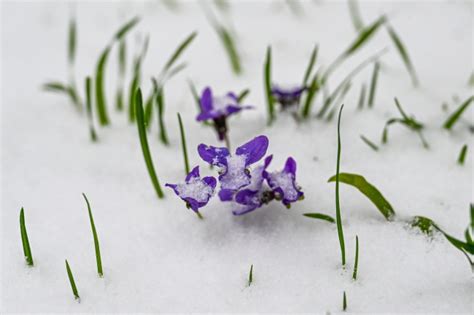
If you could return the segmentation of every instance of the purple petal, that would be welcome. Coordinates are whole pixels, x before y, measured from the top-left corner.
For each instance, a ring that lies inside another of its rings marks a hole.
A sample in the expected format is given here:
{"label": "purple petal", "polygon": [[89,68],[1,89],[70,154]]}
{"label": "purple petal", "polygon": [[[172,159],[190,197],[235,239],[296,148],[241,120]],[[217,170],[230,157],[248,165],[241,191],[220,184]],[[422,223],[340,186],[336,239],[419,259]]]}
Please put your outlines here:
{"label": "purple petal", "polygon": [[192,179],[195,178],[199,178],[200,176],[199,170],[199,166],[195,166],[197,167],[194,167],[190,173],[186,176],[185,181],[188,182]]}
{"label": "purple petal", "polygon": [[224,147],[220,148],[215,147],[206,145],[201,143],[198,147],[198,153],[202,159],[212,165],[221,166],[219,167],[226,166],[227,162],[226,158],[230,155],[228,149]]}
{"label": "purple petal", "polygon": [[235,201],[240,204],[251,205],[259,204],[259,202],[255,200],[255,196],[260,192],[258,191],[254,191],[249,189],[245,189],[240,191],[236,194]]}
{"label": "purple petal", "polygon": [[227,95],[230,99],[231,97],[237,104],[238,99],[237,95],[233,92],[228,92]]}
{"label": "purple petal", "polygon": [[206,176],[208,177],[204,177],[202,180],[209,186],[214,190],[216,186],[217,182],[217,181],[214,177],[210,176]]}
{"label": "purple petal", "polygon": [[198,209],[206,204],[207,202],[203,204],[201,201],[201,203],[192,198],[183,198],[183,200],[187,202],[192,210],[196,212],[198,212]]}
{"label": "purple petal", "polygon": [[221,189],[218,194],[221,201],[231,201],[233,199],[234,191],[235,190],[227,189]]}
{"label": "purple petal", "polygon": [[291,157],[289,157],[286,162],[284,167],[283,171],[287,173],[291,173],[294,177],[296,174],[296,168],[297,170],[296,161]]}
{"label": "purple petal", "polygon": [[245,205],[235,204],[237,205],[232,212],[235,215],[242,215],[250,212],[260,207],[258,206],[260,205],[251,205],[247,206]]}
{"label": "purple petal", "polygon": [[269,143],[269,141],[267,137],[263,135],[256,137],[245,144],[237,148],[236,153],[238,155],[246,155],[246,166],[250,165],[260,160],[266,153]]}
{"label": "purple petal", "polygon": [[202,112],[207,112],[212,110],[213,108],[213,96],[210,87],[206,87],[202,93],[202,95],[200,101],[201,108]]}
{"label": "purple petal", "polygon": [[208,112],[203,112],[199,114],[198,115],[196,118],[197,121],[203,121],[212,119],[216,118],[220,115],[213,111],[206,111]]}

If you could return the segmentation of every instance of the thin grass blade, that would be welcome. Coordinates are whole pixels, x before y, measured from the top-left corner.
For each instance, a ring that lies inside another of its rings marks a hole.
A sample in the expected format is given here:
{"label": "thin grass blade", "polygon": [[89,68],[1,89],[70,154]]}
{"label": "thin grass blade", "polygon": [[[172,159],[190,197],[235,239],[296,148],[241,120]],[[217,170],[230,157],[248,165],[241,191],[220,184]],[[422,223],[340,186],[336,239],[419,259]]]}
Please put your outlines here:
{"label": "thin grass blade", "polygon": [[352,23],[356,31],[360,31],[364,28],[364,24],[362,20],[357,0],[348,0],[349,11],[350,13]]}
{"label": "thin grass blade", "polygon": [[105,126],[109,124],[109,119],[108,115],[106,98],[105,91],[105,82],[104,84],[105,76],[105,71],[108,58],[111,47],[109,45],[102,53],[98,61],[96,69],[95,82],[96,107],[100,125]]}
{"label": "thin grass blade", "polygon": [[362,84],[359,97],[358,105],[358,109],[363,109],[365,103],[366,91],[366,83]]}
{"label": "thin grass blade", "polygon": [[353,280],[357,280],[358,265],[359,257],[359,240],[357,234],[356,237],[356,241],[355,258],[354,267],[353,271],[353,275],[352,276]]}
{"label": "thin grass blade", "polygon": [[184,165],[185,175],[189,174],[190,170],[189,162],[188,157],[187,151],[186,138],[184,129],[180,113],[177,113],[178,120],[179,124],[181,140],[183,156],[184,160]]}
{"label": "thin grass blade", "polygon": [[103,272],[101,255],[99,241],[94,221],[91,208],[90,203],[88,199],[84,193],[82,193],[82,194],[84,198],[88,209],[88,213],[90,221],[91,228],[93,236],[94,244],[96,259],[97,270],[99,277],[103,277]]}
{"label": "thin grass blade", "polygon": [[474,96],[471,96],[459,106],[457,110],[450,115],[443,125],[444,129],[450,130],[457,122],[462,115],[463,113],[474,100]]}
{"label": "thin grass blade", "polygon": [[339,110],[337,130],[337,138],[338,144],[337,148],[336,171],[335,179],[336,183],[335,195],[336,205],[336,221],[341,253],[342,266],[345,267],[346,260],[345,253],[345,245],[343,229],[342,223],[340,203],[339,185],[340,179],[340,174],[339,172],[340,168],[341,146],[340,127],[342,112],[344,105],[342,105]]}
{"label": "thin grass blade", "polygon": [[378,151],[379,149],[377,145],[376,145],[371,141],[369,139],[362,135],[360,135],[361,140],[366,144],[372,149],[375,151]]}
{"label": "thin grass blade", "polygon": [[250,286],[252,284],[253,280],[253,263],[250,268],[248,280],[248,286]]}
{"label": "thin grass blade", "polygon": [[140,20],[140,18],[139,17],[135,17],[129,21],[122,26],[115,34],[114,36],[114,40],[118,41],[122,39]]}
{"label": "thin grass blade", "polygon": [[86,97],[86,108],[89,124],[89,129],[90,137],[92,142],[96,142],[98,139],[94,126],[93,118],[92,103],[92,98],[91,85],[92,85],[90,76],[87,76],[86,79],[85,83]]}
{"label": "thin grass blade", "polygon": [[162,73],[164,73],[168,71],[191,43],[197,35],[197,31],[195,31],[189,35],[177,48],[166,63],[163,69]]}
{"label": "thin grass blade", "polygon": [[344,290],[343,295],[343,311],[345,312],[347,308],[347,302],[346,293]]}
{"label": "thin grass blade", "polygon": [[308,81],[311,74],[313,70],[315,64],[317,60],[318,50],[319,50],[319,46],[316,44],[313,50],[307,67],[305,72],[302,84],[303,87],[307,86]]}
{"label": "thin grass blade", "polygon": [[244,89],[237,97],[237,102],[240,104],[242,104],[244,100],[248,95],[250,92],[250,90],[248,89]]}
{"label": "thin grass blade", "polygon": [[466,156],[467,154],[468,147],[466,143],[461,149],[459,154],[458,159],[457,161],[459,165],[464,165]]}
{"label": "thin grass blade", "polygon": [[229,31],[222,26],[217,25],[216,30],[226,51],[233,70],[234,74],[238,75],[241,74],[242,70],[241,66],[240,57],[236,47],[235,40]]}
{"label": "thin grass blade", "polygon": [[320,213],[304,213],[303,215],[310,218],[327,221],[331,223],[335,223],[336,222],[334,218],[328,215]]}
{"label": "thin grass blade", "polygon": [[68,278],[70,283],[73,294],[76,300],[80,300],[80,298],[74,278],[70,267],[68,263],[67,258],[65,261]]}
{"label": "thin grass blade", "polygon": [[265,62],[264,67],[264,85],[267,103],[268,117],[268,125],[272,124],[275,118],[275,112],[274,99],[272,94],[271,77],[272,58],[271,57],[271,46],[268,46],[267,49]]}
{"label": "thin grass blade", "polygon": [[374,65],[371,82],[370,87],[368,102],[368,105],[370,108],[373,107],[374,102],[375,98],[375,94],[376,90],[378,77],[380,65],[379,62],[375,62]]}
{"label": "thin grass blade", "polygon": [[33,258],[29,241],[25,222],[24,212],[24,208],[21,208],[20,215],[20,228],[22,243],[23,250],[25,259],[28,266],[32,266],[34,265]]}
{"label": "thin grass blade", "polygon": [[68,37],[68,60],[70,65],[74,64],[76,54],[77,36],[77,31],[76,22],[75,17],[71,18],[69,22]]}

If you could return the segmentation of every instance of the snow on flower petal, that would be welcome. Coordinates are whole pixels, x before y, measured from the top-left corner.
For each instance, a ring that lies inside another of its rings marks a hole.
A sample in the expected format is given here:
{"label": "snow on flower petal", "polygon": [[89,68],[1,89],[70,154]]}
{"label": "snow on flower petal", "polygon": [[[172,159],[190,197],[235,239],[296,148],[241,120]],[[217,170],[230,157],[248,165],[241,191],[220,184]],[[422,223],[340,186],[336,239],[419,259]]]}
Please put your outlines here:
{"label": "snow on flower petal", "polygon": [[267,149],[268,149],[269,141],[267,137],[263,135],[254,138],[236,149],[236,155],[244,155],[246,158],[245,162],[246,166],[247,166],[259,161],[266,153]]}
{"label": "snow on flower petal", "polygon": [[303,193],[297,185],[295,181],[296,179],[296,162],[293,158],[289,157],[286,162],[283,170],[278,172],[267,173],[266,175],[267,181],[272,190],[280,195],[282,199],[283,204],[288,205],[291,203],[296,201],[302,197]]}
{"label": "snow on flower petal", "polygon": [[198,147],[198,153],[202,159],[212,165],[222,167],[227,165],[227,158],[230,154],[227,148],[223,147],[219,148],[218,147],[210,146],[204,144],[200,144]]}

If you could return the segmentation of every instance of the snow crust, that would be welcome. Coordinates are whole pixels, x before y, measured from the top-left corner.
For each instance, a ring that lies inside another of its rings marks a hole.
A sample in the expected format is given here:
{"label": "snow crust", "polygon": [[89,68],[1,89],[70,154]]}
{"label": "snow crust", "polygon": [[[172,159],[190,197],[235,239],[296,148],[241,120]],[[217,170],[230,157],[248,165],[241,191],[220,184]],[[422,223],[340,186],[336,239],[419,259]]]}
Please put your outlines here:
{"label": "snow crust", "polygon": [[193,177],[189,182],[177,184],[176,188],[181,198],[192,198],[198,202],[203,202],[207,201],[209,197],[213,194],[213,189],[203,181],[197,177]]}

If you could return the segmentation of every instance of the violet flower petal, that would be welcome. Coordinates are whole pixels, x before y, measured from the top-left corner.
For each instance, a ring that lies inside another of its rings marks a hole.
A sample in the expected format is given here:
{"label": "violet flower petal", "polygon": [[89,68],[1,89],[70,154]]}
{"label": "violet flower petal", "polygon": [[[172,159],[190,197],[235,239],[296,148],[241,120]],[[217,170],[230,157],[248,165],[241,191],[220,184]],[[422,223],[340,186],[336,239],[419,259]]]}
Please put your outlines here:
{"label": "violet flower petal", "polygon": [[227,166],[227,160],[226,158],[230,155],[228,149],[224,147],[218,148],[213,146],[209,146],[204,144],[200,144],[198,147],[198,153],[202,159],[212,165],[215,165],[220,167]]}
{"label": "violet flower petal", "polygon": [[246,155],[246,166],[250,165],[260,160],[266,153],[269,143],[269,141],[267,137],[263,135],[256,137],[243,145],[237,148],[236,153],[238,155]]}

